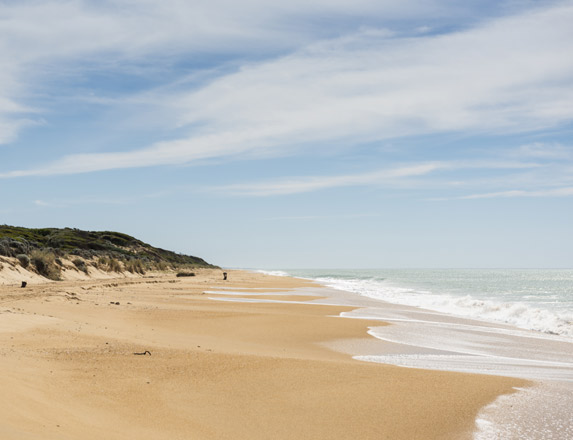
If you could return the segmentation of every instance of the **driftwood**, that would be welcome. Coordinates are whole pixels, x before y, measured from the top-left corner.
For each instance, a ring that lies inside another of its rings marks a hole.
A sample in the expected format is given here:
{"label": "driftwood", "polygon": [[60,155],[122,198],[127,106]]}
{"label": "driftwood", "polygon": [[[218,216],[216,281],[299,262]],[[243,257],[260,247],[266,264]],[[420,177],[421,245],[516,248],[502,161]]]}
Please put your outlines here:
{"label": "driftwood", "polygon": [[150,352],[146,350],[147,351],[141,352],[135,352],[132,354],[137,355],[144,355],[149,354],[151,357],[151,353]]}

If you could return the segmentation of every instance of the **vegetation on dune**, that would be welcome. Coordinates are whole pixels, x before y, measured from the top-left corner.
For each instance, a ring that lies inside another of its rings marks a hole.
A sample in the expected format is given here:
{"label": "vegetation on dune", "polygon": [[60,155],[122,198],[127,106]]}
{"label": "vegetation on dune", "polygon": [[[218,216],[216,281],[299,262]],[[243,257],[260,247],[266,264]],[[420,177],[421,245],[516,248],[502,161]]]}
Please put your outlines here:
{"label": "vegetation on dune", "polygon": [[88,274],[88,270],[86,262],[82,259],[78,257],[76,258],[74,258],[72,262],[76,267],[79,270],[87,274]]}
{"label": "vegetation on dune", "polygon": [[55,260],[56,258],[53,252],[45,250],[33,250],[30,256],[30,260],[39,274],[43,276],[52,280],[59,280],[61,275],[61,270],[60,266],[56,264]]}
{"label": "vegetation on dune", "polygon": [[20,265],[24,268],[27,268],[30,264],[30,259],[28,255],[24,254],[19,254],[15,256],[19,261]]}
{"label": "vegetation on dune", "polygon": [[133,273],[143,274],[148,270],[162,270],[201,267],[216,267],[197,257],[185,255],[154,247],[126,234],[108,231],[98,232],[67,228],[46,228],[34,229],[4,225],[0,225],[0,256],[13,257],[18,259],[22,267],[34,267],[38,273],[51,279],[59,279],[63,264],[61,258],[66,257],[70,259],[78,270],[89,273],[89,265],[108,272],[118,272],[127,271]]}
{"label": "vegetation on dune", "polygon": [[136,259],[132,259],[125,262],[125,270],[132,273],[144,274],[145,273],[145,269],[143,264],[141,260]]}

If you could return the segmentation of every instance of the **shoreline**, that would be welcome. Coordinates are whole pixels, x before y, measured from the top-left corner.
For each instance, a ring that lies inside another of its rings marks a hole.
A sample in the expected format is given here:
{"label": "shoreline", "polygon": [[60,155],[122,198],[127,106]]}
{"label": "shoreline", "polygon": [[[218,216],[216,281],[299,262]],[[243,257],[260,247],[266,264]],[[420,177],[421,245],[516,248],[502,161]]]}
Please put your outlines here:
{"label": "shoreline", "polygon": [[316,281],[328,287],[351,292],[385,302],[414,307],[467,319],[484,321],[542,333],[567,339],[573,342],[573,304],[570,299],[571,290],[566,289],[573,279],[573,269],[353,269],[316,269],[298,270],[294,269],[287,273],[283,271],[259,272],[299,277]]}
{"label": "shoreline", "polygon": [[330,344],[332,348],[346,352],[358,360],[413,368],[493,375],[531,380],[531,387],[521,388],[515,393],[501,396],[481,410],[476,421],[477,429],[473,440],[493,440],[499,438],[542,439],[549,438],[573,438],[573,423],[570,418],[570,409],[573,404],[573,364],[571,360],[573,341],[565,336],[516,327],[510,324],[464,316],[386,301],[369,295],[363,296],[360,291],[349,294],[345,288],[335,287],[333,280],[317,280],[324,286],[333,290],[329,301],[319,300],[315,302],[360,305],[351,312],[343,312],[340,316],[357,319],[375,319],[390,325],[369,327],[368,334],[377,340],[360,341]]}
{"label": "shoreline", "polygon": [[[331,346],[342,341],[352,344],[371,341],[367,327],[381,325],[380,321],[345,319],[338,315],[356,310],[356,306],[316,304],[327,297],[318,285],[294,278],[275,277],[231,270],[228,283],[221,280],[218,271],[200,271],[191,279],[176,279],[174,275],[140,278],[53,283],[31,286],[24,292],[17,288],[0,287],[0,336],[3,361],[0,368],[0,382],[7,395],[2,410],[0,434],[6,439],[35,438],[100,438],[199,438],[394,438],[398,439],[471,438],[479,411],[498,398],[530,383],[520,379],[404,368],[358,361]],[[237,299],[272,301],[280,293],[282,302],[237,302]],[[242,292],[208,294],[223,287]],[[132,355],[149,350],[150,356]],[[210,298],[215,296],[227,299],[221,302]]]}

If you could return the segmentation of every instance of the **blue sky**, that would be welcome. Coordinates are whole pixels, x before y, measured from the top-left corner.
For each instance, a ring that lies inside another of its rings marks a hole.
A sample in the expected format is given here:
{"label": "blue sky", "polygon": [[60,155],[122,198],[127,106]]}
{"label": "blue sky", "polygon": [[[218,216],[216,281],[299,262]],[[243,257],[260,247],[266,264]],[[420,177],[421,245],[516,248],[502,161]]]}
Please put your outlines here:
{"label": "blue sky", "polygon": [[126,232],[157,246],[199,256],[222,266],[264,268],[332,267],[572,267],[573,256],[573,1],[530,1],[354,0],[269,2],[261,1],[42,0],[0,1],[0,222],[31,227],[49,226]]}

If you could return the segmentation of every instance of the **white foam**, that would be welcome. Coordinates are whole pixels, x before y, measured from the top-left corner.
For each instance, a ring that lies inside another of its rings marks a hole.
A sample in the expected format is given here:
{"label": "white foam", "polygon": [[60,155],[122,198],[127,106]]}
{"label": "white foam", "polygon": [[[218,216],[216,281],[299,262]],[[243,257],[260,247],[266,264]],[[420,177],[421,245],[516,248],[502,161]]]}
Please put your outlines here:
{"label": "white foam", "polygon": [[551,365],[546,362],[509,358],[466,355],[443,355],[413,354],[415,355],[354,356],[355,359],[364,361],[388,364],[404,367],[470,373],[533,379],[540,380],[546,380],[573,381],[572,364],[558,365]]}
{"label": "white foam", "polygon": [[316,279],[333,288],[353,292],[365,296],[392,303],[424,308],[458,316],[469,317],[492,322],[497,322],[509,324],[522,328],[573,338],[573,312],[543,309],[521,302],[505,302],[490,300],[477,299],[467,295],[462,297],[445,294],[437,294],[426,291],[394,286],[382,281],[353,279],[323,278]]}
{"label": "white foam", "polygon": [[573,439],[573,419],[570,414],[573,407],[573,384],[554,383],[544,382],[530,388],[520,389],[515,394],[501,396],[494,402],[481,410],[476,421],[476,431],[474,435],[474,440],[494,440],[509,439],[532,440],[560,440]]}
{"label": "white foam", "polygon": [[381,320],[394,324],[389,326],[371,327],[368,333],[378,339],[404,346],[403,352],[382,355],[356,356],[359,360],[397,365],[407,367],[463,372],[499,375],[540,380],[552,380],[573,381],[573,342],[567,338],[471,320],[452,318],[446,315],[421,311],[413,312],[407,309],[387,310],[383,308],[369,308],[342,313],[344,317]]}
{"label": "white foam", "polygon": [[[573,342],[568,338],[461,318],[456,318],[438,313],[396,306],[392,307],[373,307],[342,313],[345,317],[383,320],[393,325],[371,327],[369,333],[378,339],[393,343],[392,349],[383,354],[355,356],[357,360],[389,364],[403,367],[495,375],[532,379],[543,383],[508,396],[502,396],[489,406],[483,408],[476,420],[475,440],[494,440],[517,439],[522,440],[573,439],[571,411],[573,406]],[[380,353],[386,352],[382,347]]]}

